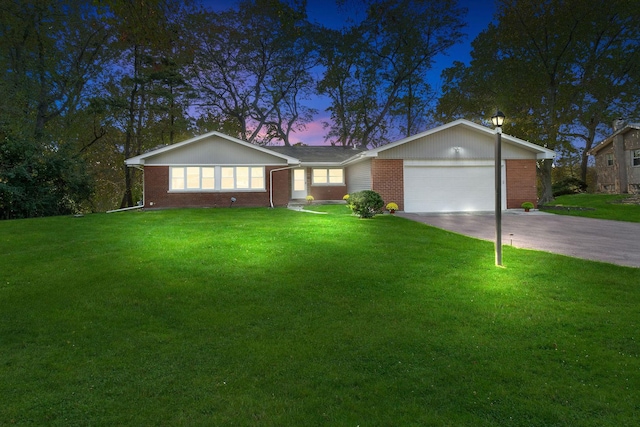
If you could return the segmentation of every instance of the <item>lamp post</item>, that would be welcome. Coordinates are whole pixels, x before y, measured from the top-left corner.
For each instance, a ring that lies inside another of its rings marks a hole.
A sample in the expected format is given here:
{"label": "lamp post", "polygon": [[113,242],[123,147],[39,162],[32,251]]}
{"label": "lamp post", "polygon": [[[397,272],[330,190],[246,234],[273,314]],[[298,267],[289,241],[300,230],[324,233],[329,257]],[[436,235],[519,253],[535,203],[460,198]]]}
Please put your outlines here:
{"label": "lamp post", "polygon": [[498,110],[495,115],[491,117],[492,124],[496,127],[496,133],[497,135],[495,149],[495,209],[496,231],[495,254],[495,262],[496,266],[502,266],[502,194],[501,171],[501,142],[502,126],[504,122],[505,116],[502,112]]}

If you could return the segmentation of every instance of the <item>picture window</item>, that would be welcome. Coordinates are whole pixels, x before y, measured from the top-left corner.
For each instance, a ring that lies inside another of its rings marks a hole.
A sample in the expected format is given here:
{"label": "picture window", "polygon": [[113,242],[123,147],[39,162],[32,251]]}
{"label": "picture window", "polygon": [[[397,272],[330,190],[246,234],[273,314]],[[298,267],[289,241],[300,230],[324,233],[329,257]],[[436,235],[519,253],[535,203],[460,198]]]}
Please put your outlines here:
{"label": "picture window", "polygon": [[196,166],[186,166],[182,167],[170,167],[170,191],[200,191],[204,190],[208,191],[235,190],[265,190],[265,176],[264,167],[254,167],[240,166],[236,167],[210,166],[206,167]]}
{"label": "picture window", "polygon": [[313,185],[344,185],[344,174],[343,169],[318,168],[314,168],[312,174]]}

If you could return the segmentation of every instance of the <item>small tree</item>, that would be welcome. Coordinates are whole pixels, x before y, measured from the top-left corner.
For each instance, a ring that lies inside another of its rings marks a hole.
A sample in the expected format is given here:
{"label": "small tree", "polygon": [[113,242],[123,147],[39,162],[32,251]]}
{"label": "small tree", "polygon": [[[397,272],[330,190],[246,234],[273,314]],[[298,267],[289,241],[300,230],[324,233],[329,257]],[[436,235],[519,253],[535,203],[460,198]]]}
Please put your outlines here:
{"label": "small tree", "polygon": [[349,195],[348,202],[349,206],[353,212],[361,218],[371,218],[381,211],[385,203],[379,193],[371,190],[364,190],[362,191],[356,192]]}

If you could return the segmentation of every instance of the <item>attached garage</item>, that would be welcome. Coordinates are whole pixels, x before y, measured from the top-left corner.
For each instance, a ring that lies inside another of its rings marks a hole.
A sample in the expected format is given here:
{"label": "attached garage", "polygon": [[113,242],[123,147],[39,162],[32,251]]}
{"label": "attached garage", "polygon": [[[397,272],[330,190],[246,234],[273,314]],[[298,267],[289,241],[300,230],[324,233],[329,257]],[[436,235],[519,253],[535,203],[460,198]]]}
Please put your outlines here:
{"label": "attached garage", "polygon": [[[461,119],[387,145],[361,153],[348,162],[347,175],[359,165],[370,165],[371,189],[381,194],[385,203],[396,202],[402,210],[408,212],[460,212],[491,211],[495,210],[495,152],[496,130]],[[503,209],[520,208],[521,204],[526,201],[537,204],[536,162],[541,159],[552,159],[556,156],[553,151],[503,133],[502,138],[501,185],[502,203]]]}
{"label": "attached garage", "polygon": [[[495,195],[494,172],[494,162],[480,161],[475,162],[427,161],[409,161],[404,162],[404,211],[409,212],[451,212],[490,211],[495,208],[494,199]],[[502,169],[503,205],[506,205],[506,190],[503,165]]]}

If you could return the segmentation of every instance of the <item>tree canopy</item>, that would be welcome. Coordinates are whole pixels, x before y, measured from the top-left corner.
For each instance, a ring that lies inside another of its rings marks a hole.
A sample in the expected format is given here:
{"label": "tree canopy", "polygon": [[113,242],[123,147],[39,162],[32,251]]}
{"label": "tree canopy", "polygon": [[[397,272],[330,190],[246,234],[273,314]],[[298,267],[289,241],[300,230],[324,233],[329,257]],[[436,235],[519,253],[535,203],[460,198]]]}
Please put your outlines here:
{"label": "tree canopy", "polygon": [[105,42],[109,38],[103,10],[80,0],[41,0],[20,2],[14,1],[4,2],[0,11],[0,218],[16,218],[66,213],[70,212],[91,193],[91,182],[86,171],[86,165],[78,155],[78,149],[88,137],[72,122],[82,115],[89,91],[89,82],[100,74],[106,66]]}
{"label": "tree canopy", "polygon": [[429,1],[401,0],[361,1],[366,11],[364,19],[343,30],[325,31],[324,37],[320,38],[321,59],[326,71],[318,84],[318,91],[331,99],[330,109],[332,122],[327,124],[329,140],[343,146],[377,146],[388,142],[388,134],[398,137],[398,132],[393,132],[394,124],[407,136],[419,130],[431,90],[427,80],[427,75],[433,64],[434,58],[462,39],[464,23],[460,17],[464,14],[455,1],[445,0]]}
{"label": "tree canopy", "polygon": [[[633,0],[612,0],[606,3],[578,0],[498,0],[495,20],[473,41],[470,64],[457,63],[445,72],[442,98],[431,87],[434,60],[464,38],[464,11],[455,0],[335,0],[348,18],[340,28],[310,22],[305,0],[242,0],[227,10],[208,10],[195,0],[6,0],[0,12],[0,218],[26,217],[133,206],[141,196],[141,173],[124,165],[125,158],[214,129],[256,144],[291,144],[295,135],[311,123],[318,113],[309,101],[317,96],[328,100],[330,119],[324,123],[327,142],[335,145],[372,147],[424,130],[430,124],[462,117],[483,122],[499,108],[508,115],[507,131],[580,161],[586,174],[587,151],[617,115],[636,115],[639,101],[640,3]],[[551,196],[551,162],[540,162],[544,202]]]}
{"label": "tree canopy", "polygon": [[[507,129],[520,137],[555,150],[559,153],[579,150],[582,158],[582,177],[586,176],[587,154],[599,132],[609,132],[611,121],[624,111],[636,111],[640,100],[638,88],[640,44],[640,29],[637,25],[640,14],[640,3],[632,0],[613,0],[605,4],[575,0],[499,0],[496,20],[473,41],[472,62],[468,65],[460,63],[445,71],[444,92],[437,109],[442,120],[460,117],[487,119],[498,107],[508,115]],[[542,186],[542,204],[552,199],[551,174],[553,161],[547,160],[539,163]]]}

